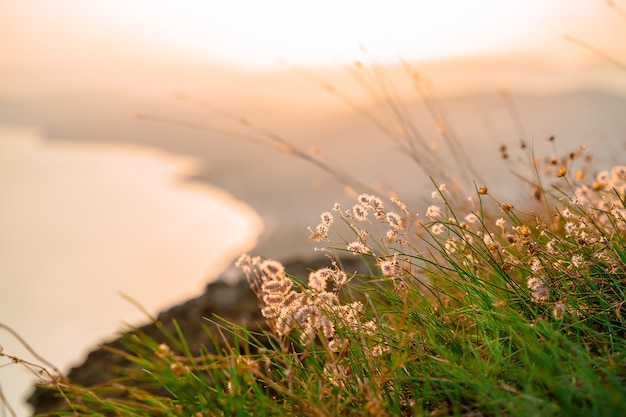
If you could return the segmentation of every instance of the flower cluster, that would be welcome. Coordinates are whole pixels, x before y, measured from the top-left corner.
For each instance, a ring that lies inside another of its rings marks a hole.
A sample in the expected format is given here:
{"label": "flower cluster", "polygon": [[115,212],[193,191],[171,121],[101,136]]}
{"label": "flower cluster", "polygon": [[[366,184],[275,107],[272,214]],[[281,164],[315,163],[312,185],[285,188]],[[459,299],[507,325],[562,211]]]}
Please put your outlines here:
{"label": "flower cluster", "polygon": [[590,185],[583,184],[576,188],[574,196],[570,200],[571,205],[575,207],[584,209],[605,228],[612,228],[617,226],[621,231],[625,231],[624,225],[626,216],[626,211],[623,203],[626,197],[626,166],[614,166],[609,172],[608,170],[598,173],[594,182]]}
{"label": "flower cluster", "polygon": [[300,341],[304,346],[312,343],[317,336],[324,339],[331,350],[338,351],[344,344],[337,332],[336,328],[340,326],[353,332],[370,333],[376,326],[375,322],[363,320],[363,304],[358,301],[343,305],[338,297],[339,289],[349,281],[347,274],[335,265],[331,268],[323,268],[310,273],[307,287],[303,287],[301,291],[294,290],[294,281],[287,275],[283,266],[280,262],[242,255],[236,265],[244,270],[253,289],[262,303],[262,315],[273,322],[275,331],[278,336],[285,336],[297,329],[300,333]]}

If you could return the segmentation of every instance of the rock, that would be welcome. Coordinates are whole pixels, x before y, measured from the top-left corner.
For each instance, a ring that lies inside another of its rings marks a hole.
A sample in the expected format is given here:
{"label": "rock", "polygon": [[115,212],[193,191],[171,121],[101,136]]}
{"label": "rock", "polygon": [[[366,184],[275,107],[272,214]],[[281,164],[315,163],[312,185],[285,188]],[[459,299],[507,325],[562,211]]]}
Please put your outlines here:
{"label": "rock", "polygon": [[[215,334],[216,326],[204,318],[213,319],[217,316],[237,325],[255,330],[264,326],[264,320],[260,313],[258,300],[250,288],[242,272],[232,269],[227,271],[216,280],[208,284],[203,294],[186,302],[173,307],[159,314],[156,321],[128,331],[126,335],[139,332],[144,333],[158,343],[163,343],[167,341],[162,332],[163,328],[176,335],[174,321],[178,324],[192,352],[198,355],[202,346],[211,347],[211,342],[205,330]],[[66,378],[74,383],[86,387],[91,387],[114,379],[120,374],[115,368],[133,366],[121,356],[110,352],[108,348],[125,350],[121,335],[110,342],[106,342],[90,353],[82,364],[71,369]],[[44,414],[60,408],[65,404],[54,390],[37,387],[28,400],[33,407],[35,414]],[[311,270],[331,265],[327,258],[321,257],[310,261],[295,260],[284,264],[287,273],[305,279]],[[342,267],[348,273],[359,271],[365,273],[364,266],[359,257],[351,256],[340,260]]]}

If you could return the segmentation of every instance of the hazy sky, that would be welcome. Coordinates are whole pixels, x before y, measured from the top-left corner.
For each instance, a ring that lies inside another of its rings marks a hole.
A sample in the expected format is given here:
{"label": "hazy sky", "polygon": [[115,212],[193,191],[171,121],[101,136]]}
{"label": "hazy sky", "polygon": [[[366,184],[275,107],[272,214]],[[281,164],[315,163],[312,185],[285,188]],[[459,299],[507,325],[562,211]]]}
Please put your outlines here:
{"label": "hazy sky", "polygon": [[0,8],[0,46],[3,51],[3,67],[21,67],[54,62],[62,66],[97,52],[100,58],[140,55],[165,55],[198,61],[218,61],[251,68],[275,67],[278,58],[285,58],[300,64],[327,65],[336,60],[350,60],[360,56],[359,45],[365,45],[370,56],[380,61],[396,61],[400,55],[409,59],[432,59],[481,54],[521,52],[541,53],[552,57],[577,55],[576,49],[562,47],[564,34],[579,36],[611,52],[619,51],[619,34],[624,34],[625,21],[601,0],[531,0],[527,1],[495,0],[340,1],[320,0],[313,2],[278,0],[250,1],[154,0],[4,0]]}

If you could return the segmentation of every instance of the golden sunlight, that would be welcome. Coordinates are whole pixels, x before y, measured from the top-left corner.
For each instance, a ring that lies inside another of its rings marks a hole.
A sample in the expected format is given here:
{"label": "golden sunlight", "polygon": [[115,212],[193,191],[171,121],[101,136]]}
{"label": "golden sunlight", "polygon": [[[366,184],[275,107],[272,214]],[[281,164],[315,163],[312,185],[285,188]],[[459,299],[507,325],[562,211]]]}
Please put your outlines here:
{"label": "golden sunlight", "polygon": [[[564,36],[580,34],[596,44],[610,47],[608,52],[619,47],[609,27],[623,28],[623,22],[602,3],[583,0],[531,1],[524,2],[485,0],[463,1],[396,1],[378,2],[321,0],[306,3],[281,0],[212,2],[190,0],[177,2],[140,0],[131,2],[116,0],[104,2],[88,0],[79,2],[71,1],[8,2],[9,13],[4,13],[4,32],[23,35],[7,46],[14,48],[38,48],[37,38],[45,34],[46,40],[59,39],[58,45],[74,45],[78,48],[97,43],[117,44],[119,48],[199,61],[215,61],[251,68],[275,68],[280,57],[301,65],[314,66],[334,65],[334,61],[347,62],[362,57],[361,46],[367,47],[367,57],[380,62],[397,62],[399,57],[415,60],[447,59],[462,56],[533,52],[551,56],[576,53],[576,48],[564,47]],[[54,48],[44,53],[67,54],[67,48]],[[15,30],[18,25],[29,30]]]}

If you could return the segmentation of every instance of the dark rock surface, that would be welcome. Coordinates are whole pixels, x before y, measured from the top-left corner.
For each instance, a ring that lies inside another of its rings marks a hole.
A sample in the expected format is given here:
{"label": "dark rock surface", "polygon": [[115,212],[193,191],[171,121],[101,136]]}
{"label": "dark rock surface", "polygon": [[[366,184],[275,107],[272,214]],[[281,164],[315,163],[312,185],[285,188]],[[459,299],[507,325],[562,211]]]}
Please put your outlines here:
{"label": "dark rock surface", "polygon": [[[202,346],[211,343],[204,328],[214,333],[217,327],[204,318],[213,319],[217,316],[237,325],[257,330],[265,323],[260,313],[258,301],[241,271],[228,270],[216,280],[208,284],[203,294],[184,303],[175,306],[159,314],[155,322],[149,323],[129,332],[142,332],[159,343],[166,342],[162,327],[175,335],[173,320],[178,324],[192,352],[197,354]],[[67,376],[70,381],[85,387],[91,387],[112,380],[120,374],[115,369],[131,365],[121,356],[111,352],[105,348],[124,349],[121,336],[111,341],[103,344],[89,354],[83,364],[71,369]],[[63,400],[58,397],[55,391],[37,387],[28,401],[34,408],[34,414],[44,414],[63,406]],[[310,261],[297,260],[284,263],[287,273],[305,279],[310,271],[331,265],[327,258],[321,257]],[[341,266],[348,273],[359,271],[364,274],[364,266],[357,256],[341,259]]]}

